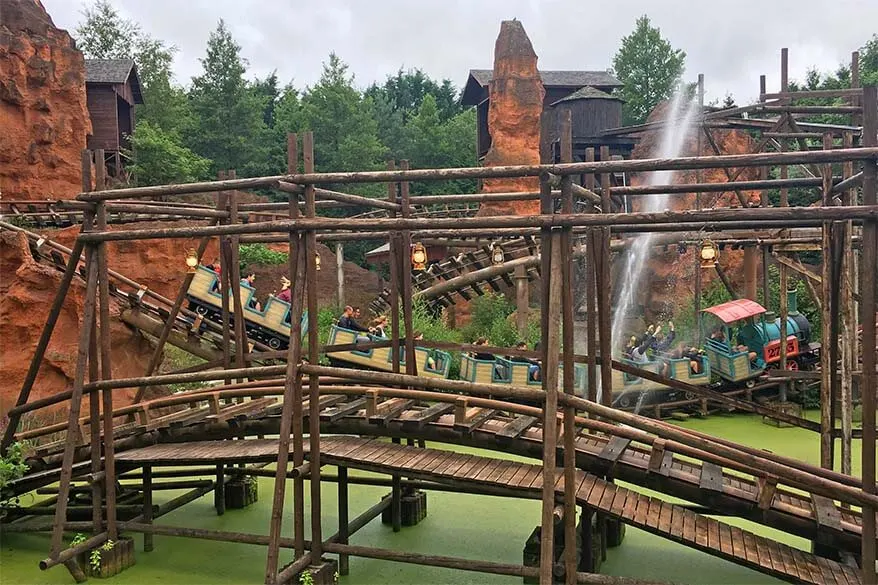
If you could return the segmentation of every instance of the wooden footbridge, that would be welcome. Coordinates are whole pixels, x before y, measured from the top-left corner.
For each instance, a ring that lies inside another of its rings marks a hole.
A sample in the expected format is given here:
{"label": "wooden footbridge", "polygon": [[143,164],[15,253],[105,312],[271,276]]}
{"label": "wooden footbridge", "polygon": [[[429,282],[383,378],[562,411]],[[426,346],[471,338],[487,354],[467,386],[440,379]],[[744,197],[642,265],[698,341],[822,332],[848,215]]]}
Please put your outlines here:
{"label": "wooden footbridge", "polygon": [[[576,503],[664,538],[790,582],[829,585],[862,583],[856,569],[791,547],[695,512],[687,508],[619,486],[594,474],[578,471],[575,477]],[[382,473],[393,473],[411,478],[448,484],[463,489],[469,488],[516,497],[540,498],[543,479],[541,466],[435,449],[406,446],[375,439],[333,436],[321,438],[320,449],[323,463]],[[274,440],[247,440],[243,441],[218,441],[155,445],[128,451],[118,457],[119,464],[177,466],[205,464],[237,464],[275,461],[279,444]],[[555,490],[560,496],[564,489],[564,474],[559,470],[556,474]]]}

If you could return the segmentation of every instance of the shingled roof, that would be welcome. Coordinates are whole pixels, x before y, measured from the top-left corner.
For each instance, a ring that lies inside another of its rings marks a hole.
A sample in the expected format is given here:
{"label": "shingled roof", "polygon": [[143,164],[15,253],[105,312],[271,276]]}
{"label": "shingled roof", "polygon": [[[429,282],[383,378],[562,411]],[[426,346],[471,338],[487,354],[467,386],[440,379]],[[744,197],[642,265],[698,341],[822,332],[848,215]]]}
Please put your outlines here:
{"label": "shingled roof", "polygon": [[[545,88],[556,87],[579,88],[585,86],[610,89],[623,86],[622,82],[609,72],[605,71],[583,71],[555,70],[553,71],[540,71],[541,79]],[[475,105],[485,98],[485,89],[493,76],[493,70],[487,69],[471,69],[460,101],[466,105]]]}
{"label": "shingled roof", "polygon": [[559,104],[559,103],[584,99],[602,99],[624,101],[619,97],[605,92],[590,86],[585,86],[569,95],[562,98],[549,105],[553,106]]}
{"label": "shingled roof", "polygon": [[124,84],[130,82],[136,104],[143,104],[140,82],[135,63],[132,59],[86,59],[86,83],[99,84]]}

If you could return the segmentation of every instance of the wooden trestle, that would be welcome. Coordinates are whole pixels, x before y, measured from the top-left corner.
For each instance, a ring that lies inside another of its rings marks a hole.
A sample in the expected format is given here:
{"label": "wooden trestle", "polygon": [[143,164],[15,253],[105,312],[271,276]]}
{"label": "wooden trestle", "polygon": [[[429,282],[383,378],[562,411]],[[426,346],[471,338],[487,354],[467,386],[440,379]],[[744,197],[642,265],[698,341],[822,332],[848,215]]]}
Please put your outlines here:
{"label": "wooden trestle", "polygon": [[[861,583],[858,572],[849,566],[814,555],[693,512],[687,508],[616,485],[590,473],[578,470],[575,475],[577,503],[651,533],[793,583],[852,585]],[[542,466],[448,451],[402,445],[375,439],[340,436],[324,437],[320,441],[321,462],[383,473],[398,473],[412,478],[451,484],[503,489],[513,495],[517,493],[524,497],[540,493],[543,486]],[[277,440],[216,441],[153,445],[125,452],[116,458],[121,463],[140,465],[188,465],[200,463],[239,463],[272,461],[277,459]],[[564,489],[563,469],[557,469],[555,491],[560,495]],[[715,475],[705,489],[720,488],[721,476]],[[665,470],[670,474],[672,467],[684,467],[676,461]],[[619,452],[606,447],[604,453]]]}

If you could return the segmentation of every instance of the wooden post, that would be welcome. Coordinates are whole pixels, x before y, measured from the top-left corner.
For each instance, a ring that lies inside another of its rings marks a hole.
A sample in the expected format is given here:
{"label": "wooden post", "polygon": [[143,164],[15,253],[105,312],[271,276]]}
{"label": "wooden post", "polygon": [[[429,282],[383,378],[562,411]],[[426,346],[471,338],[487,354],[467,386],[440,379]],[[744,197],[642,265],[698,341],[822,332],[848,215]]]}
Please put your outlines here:
{"label": "wooden post", "polygon": [[[301,327],[306,279],[305,266],[306,260],[304,243],[298,232],[290,231],[289,236],[289,272],[292,279],[290,333],[282,412],[279,433],[279,446],[269,530],[269,541],[265,577],[265,584],[270,585],[276,582],[277,576],[287,469],[289,460],[290,435],[292,430],[294,466],[301,466],[304,460],[303,447],[302,386],[299,368],[302,350],[302,334]],[[298,481],[294,480],[294,549],[296,560],[305,556],[304,536],[304,495],[303,484],[300,477]],[[295,170],[297,166],[297,135],[288,133],[288,169]],[[296,194],[289,193],[289,219],[298,218],[298,200]]]}
{"label": "wooden post", "polygon": [[[560,233],[556,235],[551,233],[551,228],[543,228],[541,237],[544,270],[542,275],[544,294],[548,301],[543,306],[543,319],[545,344],[543,348],[542,386],[546,395],[543,420],[543,473],[540,572],[540,585],[551,585],[553,579],[554,549],[554,525],[553,512],[555,504],[555,479],[557,440],[557,417],[559,356],[561,341],[560,323],[562,282]],[[541,205],[543,213],[552,213],[553,202],[547,178],[541,176]]]}
{"label": "wooden post", "polygon": [[[345,466],[338,466],[337,492],[338,508],[338,538],[337,542],[341,544],[348,544],[349,540],[349,505],[348,482],[348,468]],[[339,575],[344,576],[349,574],[349,556],[346,554],[339,554],[338,565],[339,563]]]}
{"label": "wooden post", "polygon": [[225,509],[225,467],[223,463],[218,463],[216,466],[214,493],[214,505],[218,516],[219,515],[224,515]]}
{"label": "wooden post", "polygon": [[[820,466],[829,469],[833,469],[833,429],[834,425],[833,414],[833,395],[832,395],[834,364],[837,352],[837,340],[833,336],[833,310],[832,261],[832,223],[822,222],[822,275],[821,279],[822,313],[821,361],[820,416],[821,427],[820,436]],[[825,208],[830,206],[832,197],[831,164],[822,166],[823,177],[822,204]],[[824,150],[831,149],[832,143],[831,135],[824,134],[823,145]],[[781,347],[786,344],[782,340]]]}
{"label": "wooden post", "polygon": [[[770,307],[770,298],[771,294],[770,289],[769,261],[770,255],[769,246],[762,245],[762,304],[766,307]],[[770,206],[768,192],[764,189],[760,191],[760,206],[766,208]],[[768,167],[760,167],[760,180],[767,180],[769,171]]]}
{"label": "wooden post", "polygon": [[[403,252],[406,257],[403,261],[403,269],[400,274],[402,281],[401,293],[402,297],[404,327],[406,334],[405,340],[406,370],[406,375],[418,375],[415,351],[412,316],[412,285],[411,270],[404,269],[407,265],[407,258],[410,253],[412,242],[410,230],[402,230],[401,235]],[[400,192],[403,218],[411,218],[409,183],[403,180],[400,184]],[[400,160],[400,169],[404,171],[409,170],[409,160]]]}
{"label": "wooden post", "polygon": [[[701,265],[700,254],[697,250],[693,255],[694,279],[694,299],[693,308],[695,328],[695,337],[694,341],[696,346],[700,348],[702,338],[701,315],[702,280],[702,270]],[[701,120],[704,111],[704,75],[699,73],[697,90],[699,105],[699,109],[698,114]],[[696,132],[697,138],[697,147],[696,156],[702,156],[703,144],[703,135],[711,130],[701,121],[701,131]],[[702,209],[702,194],[700,191],[696,193],[696,210]],[[703,183],[703,170],[696,170],[696,183]]]}
{"label": "wooden post", "polygon": [[[230,311],[229,293],[231,285],[231,269],[228,251],[228,240],[220,235],[219,240],[220,255],[223,267],[220,274],[221,309],[223,348],[223,368],[227,370],[231,368],[231,350]],[[217,208],[224,210],[228,209],[228,193],[220,190],[217,194],[218,203]],[[220,171],[217,176],[221,180],[225,179],[226,175],[225,171]],[[224,383],[229,384],[233,381],[227,377]],[[240,363],[235,367],[241,367]]]}
{"label": "wooden post", "polygon": [[344,263],[344,248],[342,242],[337,242],[335,248],[337,279],[337,303],[339,308],[343,308],[345,303],[345,286]]}
{"label": "wooden post", "polygon": [[[586,353],[588,357],[587,373],[588,399],[593,402],[597,402],[597,324],[595,279],[596,273],[596,257],[594,241],[590,231],[585,241],[587,249],[586,260],[586,275],[585,279],[586,293]],[[595,184],[595,178],[593,172],[585,175],[585,187],[593,191]],[[586,152],[586,162],[593,162],[595,154],[593,147],[587,147]],[[588,203],[587,207],[589,211],[594,212],[594,204]]]}
{"label": "wooden post", "polygon": [[[144,524],[152,524],[153,517],[152,470],[152,465],[144,465],[142,477],[143,505],[142,515]],[[148,552],[152,551],[154,547],[153,538],[153,533],[146,532],[144,535],[144,552]]]}
{"label": "wooden post", "polygon": [[[408,258],[401,260],[402,256],[410,254],[409,250],[402,251],[402,244],[399,238],[399,234],[391,232],[388,237],[390,269],[390,291],[389,300],[390,304],[391,338],[391,357],[392,371],[400,374],[400,340],[399,287],[402,276],[406,271],[410,271]],[[391,182],[387,184],[388,200],[395,203],[397,199],[397,183]],[[387,171],[395,170],[395,161],[387,161]],[[396,211],[388,211],[388,217],[396,217]]]}
{"label": "wooden post", "polygon": [[[55,525],[52,536],[51,547],[51,556],[57,559],[62,549],[63,527],[65,522],[74,456],[77,443],[73,438],[79,434],[79,421],[88,356],[88,352],[92,330],[91,324],[95,316],[97,280],[98,270],[90,270],[87,274],[87,280],[81,330],[80,330],[72,395],[70,400],[67,429],[67,437],[62,458],[59,486],[59,497],[55,511]],[[94,257],[97,245],[90,244],[86,251],[87,263],[94,265]]]}
{"label": "wooden post", "polygon": [[[779,285],[780,341],[780,360],[779,365],[780,369],[787,369],[786,341],[787,336],[788,302],[787,296],[788,286],[788,267],[782,262],[779,266]],[[781,92],[789,92],[788,65],[788,48],[781,48]],[[784,187],[780,189],[780,207],[788,207],[788,189]],[[787,165],[780,165],[780,176],[782,180],[788,178],[788,169]],[[782,238],[787,235],[786,230],[781,230],[779,234]],[[782,393],[786,394],[786,384],[782,384]],[[782,103],[789,103],[789,99],[785,99]],[[780,141],[780,145],[784,145],[784,141]],[[782,118],[786,115],[782,114]]]}
{"label": "wooden post", "polygon": [[[868,494],[876,494],[876,373],[876,302],[876,259],[878,248],[878,223],[874,219],[863,222],[861,307],[863,317],[862,336],[862,375],[861,379],[863,436],[862,441],[862,471],[863,491]],[[863,518],[861,559],[863,570],[862,583],[876,583],[876,507],[864,506],[862,510]],[[863,126],[862,143],[864,147],[878,147],[878,92],[875,85],[863,88]],[[878,205],[878,164],[875,159],[864,160],[862,191],[864,205]]]}
{"label": "wooden post", "polygon": [[[853,350],[857,335],[856,318],[853,310],[853,282],[856,278],[856,274],[853,270],[853,226],[851,221],[841,223],[843,245],[841,275],[840,309],[841,317],[841,376],[840,385],[841,421],[841,473],[852,474],[852,442],[853,370],[856,369],[858,359]],[[856,188],[842,193],[842,205],[853,205],[856,199]],[[852,132],[843,132],[843,148],[850,148],[853,144]],[[848,179],[853,173],[853,162],[843,163],[843,177]]]}
{"label": "wooden post", "polygon": [[[118,539],[116,511],[116,496],[115,444],[113,434],[113,395],[111,389],[104,389],[101,393],[103,408],[103,435],[104,475],[107,527],[108,538],[114,540]],[[111,329],[112,325],[109,307],[110,303],[109,290],[108,252],[106,242],[97,245],[96,256],[99,286],[100,350],[101,380],[112,380]],[[106,204],[102,202],[97,205],[97,228],[101,231],[107,230],[107,219]],[[105,179],[99,164],[98,182],[99,186]],[[96,402],[99,394],[93,393],[89,399]]]}
{"label": "wooden post", "polygon": [[[232,235],[229,240],[230,266],[231,289],[233,294],[234,308],[235,358],[236,368],[244,368],[248,366],[244,358],[247,351],[248,341],[246,330],[244,323],[243,302],[241,298],[241,270],[239,256],[240,235]],[[238,191],[229,191],[229,223],[235,226],[238,222]],[[236,171],[233,169],[228,171],[228,179],[236,179]],[[236,380],[240,382],[246,381],[246,377]]]}
{"label": "wooden post", "polygon": [[[566,585],[575,585],[577,566],[576,551],[576,480],[575,441],[577,433],[574,407],[566,406],[563,413],[564,463],[564,535],[565,545],[564,560]],[[563,345],[563,390],[565,394],[574,394],[574,361],[573,272],[572,227],[561,230],[558,241],[559,247],[558,258],[561,265],[560,281]],[[561,163],[573,162],[572,130],[571,115],[568,109],[562,119],[560,146]],[[572,176],[564,176],[561,181],[562,203],[561,211],[565,214],[573,213]],[[544,434],[550,428],[549,419],[545,419]]]}
{"label": "wooden post", "polygon": [[529,308],[529,286],[527,272],[525,266],[516,266],[513,273],[515,283],[516,303],[516,323],[520,339],[526,339],[528,326]]}
{"label": "wooden post", "polygon": [[[611,324],[612,319],[610,302],[611,292],[610,251],[610,227],[604,227],[594,233],[599,234],[598,241],[597,260],[599,268],[595,281],[598,297],[599,331],[601,363],[601,401],[604,406],[612,406],[612,370],[611,357],[612,353]],[[612,213],[609,189],[601,189],[603,213]],[[601,146],[601,161],[609,161],[609,146]],[[600,184],[610,186],[610,173],[602,173]]]}
{"label": "wooden post", "polygon": [[[312,558],[316,563],[321,559],[323,545],[321,519],[321,496],[320,429],[319,376],[309,376],[309,409],[310,483],[311,535],[312,544],[311,549]],[[317,279],[315,258],[316,252],[316,235],[314,231],[306,231],[305,236],[306,244],[308,335],[309,362],[317,365],[319,358],[319,335],[317,295]],[[304,173],[314,173],[313,132],[307,131],[303,138]],[[305,187],[305,213],[308,218],[316,218],[315,193],[313,184]]]}

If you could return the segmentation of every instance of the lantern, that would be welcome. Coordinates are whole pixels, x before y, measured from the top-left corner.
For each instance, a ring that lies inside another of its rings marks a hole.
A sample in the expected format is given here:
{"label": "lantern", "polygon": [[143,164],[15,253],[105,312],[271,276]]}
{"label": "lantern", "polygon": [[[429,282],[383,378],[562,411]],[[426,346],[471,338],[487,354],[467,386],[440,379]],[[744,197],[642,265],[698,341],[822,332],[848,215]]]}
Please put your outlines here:
{"label": "lantern", "polygon": [[700,255],[702,268],[713,268],[718,261],[719,251],[715,243],[709,240],[703,240]]}
{"label": "lantern", "polygon": [[504,253],[502,248],[499,243],[495,243],[490,247],[492,248],[491,257],[492,263],[495,265],[499,265],[504,263]]}
{"label": "lantern", "polygon": [[316,272],[321,270],[321,260],[320,256],[318,252],[315,252],[314,256],[314,260]]}
{"label": "lantern", "polygon": [[411,259],[413,270],[420,271],[425,270],[427,261],[427,252],[424,246],[421,242],[417,242],[412,246],[411,253]]}
{"label": "lantern", "polygon": [[189,274],[195,274],[198,264],[198,260],[195,248],[191,248],[187,251],[186,260],[187,270]]}

